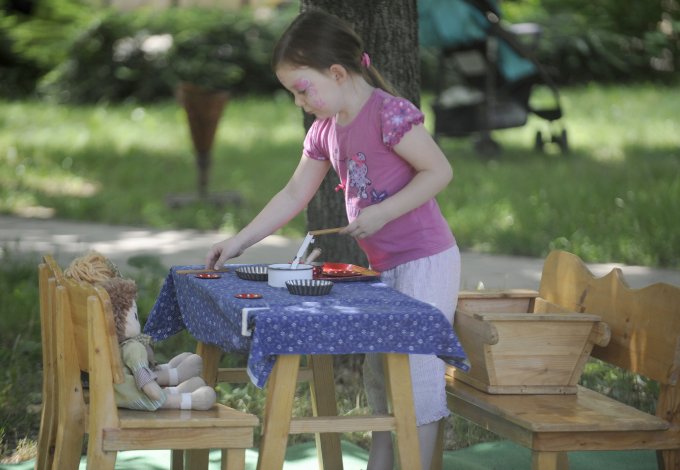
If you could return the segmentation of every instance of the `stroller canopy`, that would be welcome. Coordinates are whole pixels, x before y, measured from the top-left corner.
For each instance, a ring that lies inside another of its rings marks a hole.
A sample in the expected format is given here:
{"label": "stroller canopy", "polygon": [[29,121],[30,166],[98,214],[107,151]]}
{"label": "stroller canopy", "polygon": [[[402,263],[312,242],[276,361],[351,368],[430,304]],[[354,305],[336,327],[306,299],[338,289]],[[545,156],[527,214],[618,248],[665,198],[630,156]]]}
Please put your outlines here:
{"label": "stroller canopy", "polygon": [[[486,15],[487,11],[482,10],[477,2],[469,2],[465,0],[418,0],[419,24],[419,39],[422,46],[442,49],[451,48],[467,48],[486,40],[492,32],[491,24]],[[517,51],[503,39],[499,37],[498,62],[498,71],[509,84],[537,74],[536,65]],[[500,11],[495,0],[481,3],[488,7],[488,11],[500,18]]]}

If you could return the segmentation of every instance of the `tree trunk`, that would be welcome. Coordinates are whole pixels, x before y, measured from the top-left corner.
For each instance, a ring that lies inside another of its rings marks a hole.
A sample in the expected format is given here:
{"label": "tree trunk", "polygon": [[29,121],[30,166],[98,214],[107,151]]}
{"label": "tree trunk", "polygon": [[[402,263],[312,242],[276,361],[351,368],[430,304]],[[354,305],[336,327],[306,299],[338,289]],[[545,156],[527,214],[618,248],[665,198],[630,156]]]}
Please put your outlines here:
{"label": "tree trunk", "polygon": [[[418,42],[418,21],[416,0],[301,0],[301,9],[318,8],[333,14],[349,22],[363,39],[366,51],[370,56],[372,62],[386,79],[397,89],[400,95],[419,105],[420,77]],[[347,224],[343,193],[334,191],[340,180],[332,170],[322,184],[320,189],[307,208],[308,230],[342,226]],[[354,241],[342,236],[319,236],[314,246],[322,248],[323,252],[321,259],[326,261],[345,262],[366,265],[366,257]],[[310,117],[305,116],[305,127],[308,128],[312,121]]]}

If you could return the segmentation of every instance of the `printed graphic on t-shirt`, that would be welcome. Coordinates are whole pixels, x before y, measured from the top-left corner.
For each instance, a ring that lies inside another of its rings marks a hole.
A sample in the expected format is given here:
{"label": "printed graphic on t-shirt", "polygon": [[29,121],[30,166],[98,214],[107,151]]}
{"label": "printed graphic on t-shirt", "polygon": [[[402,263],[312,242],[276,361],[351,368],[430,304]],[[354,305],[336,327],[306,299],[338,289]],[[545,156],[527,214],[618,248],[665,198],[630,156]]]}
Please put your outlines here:
{"label": "printed graphic on t-shirt", "polygon": [[379,192],[372,188],[371,193],[371,202],[374,203],[378,203],[383,201],[387,196],[387,191],[383,191]]}
{"label": "printed graphic on t-shirt", "polygon": [[359,152],[349,159],[348,166],[348,172],[349,188],[356,188],[356,197],[363,200],[368,200],[370,195],[370,202],[373,204],[378,203],[387,198],[388,194],[385,190],[381,191],[371,187],[372,182],[368,175],[369,170],[366,161],[366,156],[363,152]]}
{"label": "printed graphic on t-shirt", "polygon": [[361,152],[359,152],[351,157],[348,163],[348,167],[349,187],[352,188],[352,187],[356,188],[359,199],[368,199],[367,187],[371,184],[371,180],[368,177],[368,167],[366,163],[366,156]]}

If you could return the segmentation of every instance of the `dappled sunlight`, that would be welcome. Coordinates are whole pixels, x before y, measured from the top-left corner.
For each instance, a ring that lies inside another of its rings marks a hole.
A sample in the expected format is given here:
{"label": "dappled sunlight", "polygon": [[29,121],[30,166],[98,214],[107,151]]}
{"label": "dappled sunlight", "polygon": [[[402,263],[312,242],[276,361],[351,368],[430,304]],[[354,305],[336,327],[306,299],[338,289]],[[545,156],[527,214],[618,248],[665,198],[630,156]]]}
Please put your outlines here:
{"label": "dappled sunlight", "polygon": [[259,126],[245,124],[230,126],[225,123],[217,138],[216,146],[227,150],[231,148],[236,148],[240,151],[247,152],[256,146],[261,145],[265,142],[267,146],[287,145],[294,144],[300,144],[304,136],[304,130],[300,121],[293,123],[282,123],[266,129]]}
{"label": "dappled sunlight", "polygon": [[30,175],[23,179],[22,184],[27,187],[52,196],[92,197],[101,190],[101,182],[90,181],[70,174],[65,175],[32,176]]}

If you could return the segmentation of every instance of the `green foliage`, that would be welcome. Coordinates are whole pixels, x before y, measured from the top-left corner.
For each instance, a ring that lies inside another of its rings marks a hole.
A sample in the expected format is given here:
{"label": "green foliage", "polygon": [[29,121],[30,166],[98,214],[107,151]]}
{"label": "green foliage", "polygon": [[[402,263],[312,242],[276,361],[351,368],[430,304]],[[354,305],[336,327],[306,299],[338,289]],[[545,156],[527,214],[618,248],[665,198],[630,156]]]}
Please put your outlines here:
{"label": "green foliage", "polygon": [[610,365],[597,359],[591,358],[586,365],[581,379],[580,384],[648,413],[654,414],[659,393],[659,383],[628,371]]}
{"label": "green foliage", "polygon": [[9,247],[2,247],[2,262],[0,266],[0,362],[4,365],[0,377],[0,435],[2,439],[3,452],[13,450],[23,437],[36,438],[40,419],[41,362],[42,363],[38,293],[37,265],[28,258],[19,256]]}
{"label": "green foliage", "polygon": [[278,87],[269,66],[269,55],[286,14],[264,21],[257,21],[250,10],[235,11],[219,9],[184,8],[159,11],[136,10],[133,14],[111,11],[101,15],[77,38],[69,51],[67,60],[48,75],[40,88],[43,93],[60,101],[77,103],[134,101],[145,102],[171,97],[178,81],[188,81],[207,88],[227,89],[233,92],[269,92]]}
{"label": "green foliage", "polygon": [[278,85],[269,65],[270,54],[282,26],[281,17],[271,18],[267,22],[255,20],[250,13],[220,11],[210,16],[215,24],[203,24],[200,29],[180,31],[176,36],[168,61],[176,79],[193,83],[205,88],[241,92],[247,91],[252,92],[273,91]]}
{"label": "green foliage", "polygon": [[68,58],[45,78],[40,88],[41,93],[63,102],[83,103],[132,99],[147,101],[162,96],[172,96],[169,72],[167,68],[167,51],[170,45],[171,37],[161,28],[146,21],[151,16],[149,12],[137,14],[110,12],[91,22],[85,30],[77,37],[68,53]]}
{"label": "green foliage", "polygon": [[544,27],[536,57],[554,76],[560,83],[580,83],[589,81],[612,82],[640,81],[649,79],[672,80],[677,78],[680,43],[678,33],[680,22],[680,12],[673,2],[641,2],[634,0],[593,2],[586,0],[534,0],[530,2],[511,2],[503,5],[507,20],[511,22],[533,21]]}
{"label": "green foliage", "polygon": [[637,0],[601,0],[597,2],[586,0],[541,0],[542,8],[551,14],[558,13],[575,12],[584,17],[589,18],[589,26],[633,37],[641,37],[644,33],[653,29],[665,14],[676,13],[677,6],[673,6],[673,2],[656,1],[650,2],[641,2]]}
{"label": "green foliage", "polygon": [[27,2],[32,6],[23,10],[12,9],[10,1],[0,2],[0,60],[0,96],[9,97],[24,96],[34,91],[37,81],[46,73],[57,66],[65,59],[73,38],[91,18],[92,11],[88,4],[79,0],[45,0],[40,2]]}

